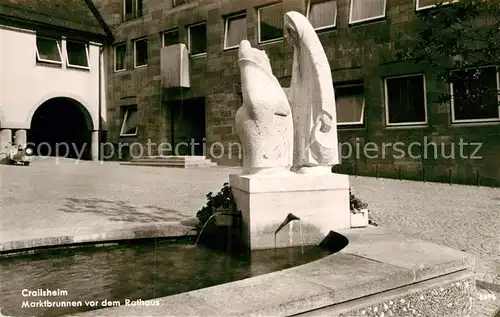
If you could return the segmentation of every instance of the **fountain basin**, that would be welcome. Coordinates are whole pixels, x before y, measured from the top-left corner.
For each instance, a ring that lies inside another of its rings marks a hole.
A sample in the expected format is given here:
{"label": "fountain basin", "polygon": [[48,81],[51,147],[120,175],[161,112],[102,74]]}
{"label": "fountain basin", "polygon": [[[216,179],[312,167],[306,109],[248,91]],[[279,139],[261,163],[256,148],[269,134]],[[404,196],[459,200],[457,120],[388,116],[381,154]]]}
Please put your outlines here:
{"label": "fountain basin", "polygon": [[159,298],[156,307],[138,306],[134,307],[124,306],[93,311],[75,315],[80,317],[103,316],[266,316],[318,315],[329,316],[379,316],[383,311],[385,316],[407,316],[420,314],[426,316],[465,316],[474,313],[473,293],[475,286],[473,273],[475,264],[474,258],[466,253],[432,243],[405,237],[377,228],[370,227],[361,229],[336,230],[349,239],[349,245],[341,251],[316,261],[289,269],[181,294]]}
{"label": "fountain basin", "polygon": [[43,252],[33,256],[21,256],[13,258],[5,258],[0,261],[0,279],[1,283],[0,306],[3,315],[12,316],[59,316],[107,307],[120,306],[134,307],[138,305],[157,308],[159,301],[155,298],[181,293],[256,276],[281,270],[322,258],[331,252],[317,246],[305,248],[302,254],[302,248],[287,248],[276,250],[262,250],[252,252],[251,262],[246,258],[233,256],[190,244],[169,243],[170,241],[154,239],[148,243],[120,245],[97,249],[93,247]]}

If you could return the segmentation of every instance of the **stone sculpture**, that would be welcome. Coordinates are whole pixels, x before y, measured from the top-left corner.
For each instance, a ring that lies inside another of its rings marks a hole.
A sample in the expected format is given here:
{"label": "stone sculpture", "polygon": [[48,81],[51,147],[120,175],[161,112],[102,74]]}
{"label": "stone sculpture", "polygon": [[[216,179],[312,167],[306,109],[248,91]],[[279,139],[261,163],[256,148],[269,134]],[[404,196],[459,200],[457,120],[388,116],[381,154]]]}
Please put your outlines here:
{"label": "stone sculpture", "polygon": [[285,38],[294,45],[294,50],[291,83],[288,93],[288,98],[292,112],[294,131],[293,154],[293,170],[300,173],[313,171],[330,172],[330,166],[334,165],[339,163],[338,142],[336,123],[336,110],[334,90],[330,67],[324,50],[314,29],[307,18],[299,12],[292,11],[286,13],[284,17],[285,25]]}
{"label": "stone sculpture", "polygon": [[292,159],[293,125],[290,106],[284,91],[276,78],[272,73],[270,62],[265,52],[251,47],[249,40],[243,40],[239,47],[239,65],[241,73],[241,80],[243,100],[243,105],[237,111],[235,121],[235,127],[243,148],[243,173],[248,174],[285,172],[290,170]]}

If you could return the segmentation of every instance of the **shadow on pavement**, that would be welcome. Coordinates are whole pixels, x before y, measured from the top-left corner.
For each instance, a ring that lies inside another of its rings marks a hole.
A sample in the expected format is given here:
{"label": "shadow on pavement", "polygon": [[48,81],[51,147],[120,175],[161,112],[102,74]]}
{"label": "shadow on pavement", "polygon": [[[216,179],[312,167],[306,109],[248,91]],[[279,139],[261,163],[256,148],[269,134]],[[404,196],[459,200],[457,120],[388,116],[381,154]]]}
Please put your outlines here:
{"label": "shadow on pavement", "polygon": [[178,221],[187,217],[178,211],[152,205],[146,206],[135,206],[123,201],[116,201],[93,198],[89,199],[71,198],[67,198],[65,205],[59,210],[61,211],[71,213],[91,213],[108,217],[109,221],[130,222],[139,222],[143,223],[158,222]]}

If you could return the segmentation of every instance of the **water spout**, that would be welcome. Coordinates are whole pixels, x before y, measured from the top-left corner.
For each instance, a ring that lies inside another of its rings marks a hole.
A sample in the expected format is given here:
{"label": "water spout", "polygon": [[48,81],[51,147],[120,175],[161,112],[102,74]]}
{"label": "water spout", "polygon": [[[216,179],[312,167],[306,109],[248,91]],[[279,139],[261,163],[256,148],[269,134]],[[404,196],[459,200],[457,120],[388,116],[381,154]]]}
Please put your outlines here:
{"label": "water spout", "polygon": [[296,216],[291,213],[289,213],[285,219],[280,225],[275,232],[275,237],[279,231],[289,223],[292,221],[296,220],[300,220],[300,218]]}
{"label": "water spout", "polygon": [[299,228],[301,239],[301,250],[302,254],[304,253],[303,242],[302,223],[301,225],[300,218],[296,216],[291,213],[289,213],[285,219],[276,230],[274,234],[275,246],[275,250],[277,246],[277,244],[276,237],[280,230],[284,228],[287,224],[290,224],[289,231],[289,239],[290,244],[292,244],[293,234],[293,222],[291,221],[299,221]]}

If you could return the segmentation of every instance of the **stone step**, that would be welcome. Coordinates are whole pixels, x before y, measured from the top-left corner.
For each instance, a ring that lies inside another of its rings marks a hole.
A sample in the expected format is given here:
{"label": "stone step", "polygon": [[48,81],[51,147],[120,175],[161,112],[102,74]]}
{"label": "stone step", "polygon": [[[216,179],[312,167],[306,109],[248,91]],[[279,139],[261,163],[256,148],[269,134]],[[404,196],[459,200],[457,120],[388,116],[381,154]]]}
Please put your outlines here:
{"label": "stone step", "polygon": [[135,162],[149,162],[153,161],[158,162],[212,162],[204,156],[149,156],[151,157],[147,157],[135,158],[130,161]]}
{"label": "stone step", "polygon": [[167,163],[196,163],[200,164],[205,163],[212,163],[212,161],[208,159],[187,160],[170,159],[166,159],[142,158],[138,158],[130,161],[131,162],[135,162],[139,163],[144,162],[148,162]]}
{"label": "stone step", "polygon": [[218,165],[212,161],[198,163],[188,162],[157,162],[151,161],[139,162],[135,162],[129,161],[131,162],[120,162],[120,165],[144,166],[161,167],[173,167],[184,168],[207,167],[214,167]]}

